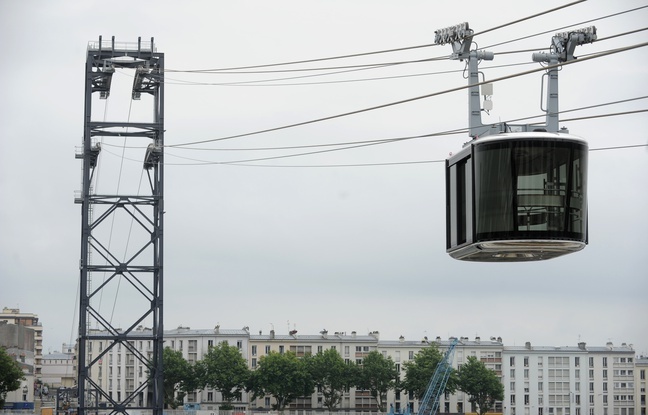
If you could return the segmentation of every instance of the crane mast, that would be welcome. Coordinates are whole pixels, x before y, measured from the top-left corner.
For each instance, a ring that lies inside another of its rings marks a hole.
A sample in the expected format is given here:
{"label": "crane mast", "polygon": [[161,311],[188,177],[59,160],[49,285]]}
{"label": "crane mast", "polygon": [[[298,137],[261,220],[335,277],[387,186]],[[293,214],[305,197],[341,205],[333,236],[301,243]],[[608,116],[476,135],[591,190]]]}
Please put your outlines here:
{"label": "crane mast", "polygon": [[437,411],[438,411],[440,398],[444,391],[452,369],[452,364],[455,348],[458,342],[458,338],[454,338],[448,349],[437,366],[420,405],[418,415],[436,415]]}

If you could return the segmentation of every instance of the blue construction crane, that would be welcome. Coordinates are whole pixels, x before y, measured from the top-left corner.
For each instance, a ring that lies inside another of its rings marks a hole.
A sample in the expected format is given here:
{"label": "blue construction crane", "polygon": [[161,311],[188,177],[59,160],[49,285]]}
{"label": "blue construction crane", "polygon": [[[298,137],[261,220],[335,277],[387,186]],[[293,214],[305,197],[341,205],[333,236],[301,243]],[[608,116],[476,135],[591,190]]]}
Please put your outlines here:
{"label": "blue construction crane", "polygon": [[438,411],[440,398],[444,391],[452,369],[452,364],[455,347],[458,343],[458,339],[454,338],[444,356],[438,364],[419,407],[418,415],[436,415],[437,411]]}

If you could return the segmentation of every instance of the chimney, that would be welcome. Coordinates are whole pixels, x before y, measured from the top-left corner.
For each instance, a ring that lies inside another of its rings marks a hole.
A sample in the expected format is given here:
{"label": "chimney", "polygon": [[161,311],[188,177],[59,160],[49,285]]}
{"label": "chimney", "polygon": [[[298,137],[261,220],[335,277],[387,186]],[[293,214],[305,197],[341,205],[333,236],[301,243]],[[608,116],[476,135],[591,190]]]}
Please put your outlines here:
{"label": "chimney", "polygon": [[271,331],[270,329],[270,338],[273,339],[275,338],[275,332],[273,328]]}
{"label": "chimney", "polygon": [[526,341],[528,342],[525,343],[525,348],[529,350],[531,350],[531,342]]}
{"label": "chimney", "polygon": [[401,335],[399,338],[399,342],[403,343],[405,339],[404,336]]}
{"label": "chimney", "polygon": [[578,344],[578,348],[581,350],[586,350],[586,343],[584,342],[579,342]]}
{"label": "chimney", "polygon": [[357,333],[355,332],[357,331],[352,331],[351,334],[353,338],[355,338]]}

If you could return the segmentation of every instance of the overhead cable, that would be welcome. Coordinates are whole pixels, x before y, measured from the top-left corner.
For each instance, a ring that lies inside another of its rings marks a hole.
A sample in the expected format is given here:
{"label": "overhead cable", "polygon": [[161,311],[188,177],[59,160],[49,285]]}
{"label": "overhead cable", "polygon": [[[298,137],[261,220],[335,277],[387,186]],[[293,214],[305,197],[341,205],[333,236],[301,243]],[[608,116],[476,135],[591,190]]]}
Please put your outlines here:
{"label": "overhead cable", "polygon": [[[267,64],[211,69],[178,70],[170,69],[165,69],[165,72],[202,73],[204,72],[225,71],[262,68],[308,63],[350,58],[364,56],[396,52],[438,46],[436,43],[427,44],[375,51],[329,57],[284,62]],[[475,35],[487,33],[496,30],[534,18],[539,16],[557,11],[587,1],[585,0],[579,0],[552,9],[519,19],[476,33]]]}
{"label": "overhead cable", "polygon": [[470,85],[460,86],[415,97],[343,113],[324,117],[276,127],[245,133],[216,138],[176,144],[168,144],[164,146],[174,148],[227,140],[282,130],[321,122],[389,107],[428,98],[442,95],[489,83],[493,83],[526,75],[554,68],[559,68],[576,63],[580,63],[594,59],[611,55],[643,47],[648,46],[648,42],[643,42],[638,44],[614,49],[594,54],[574,60],[563,62],[553,65],[549,65],[513,74],[500,77]]}

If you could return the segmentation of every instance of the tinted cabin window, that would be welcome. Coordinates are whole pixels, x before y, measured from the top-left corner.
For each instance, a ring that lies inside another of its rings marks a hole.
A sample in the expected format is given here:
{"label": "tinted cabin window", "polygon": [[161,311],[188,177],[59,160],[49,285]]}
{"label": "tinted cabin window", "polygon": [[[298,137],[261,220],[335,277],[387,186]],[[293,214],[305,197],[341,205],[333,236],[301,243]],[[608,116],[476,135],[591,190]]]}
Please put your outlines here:
{"label": "tinted cabin window", "polygon": [[586,166],[587,148],[583,144],[561,141],[533,140],[508,140],[503,142],[487,143],[475,146],[475,165],[476,225],[477,239],[538,238],[565,237],[582,240],[586,239],[586,181]]}
{"label": "tinted cabin window", "polygon": [[470,157],[467,157],[450,166],[449,165],[447,178],[448,194],[448,202],[447,206],[448,212],[448,248],[462,244],[468,241],[468,235],[472,234],[471,223],[472,225],[472,201],[471,170]]}

